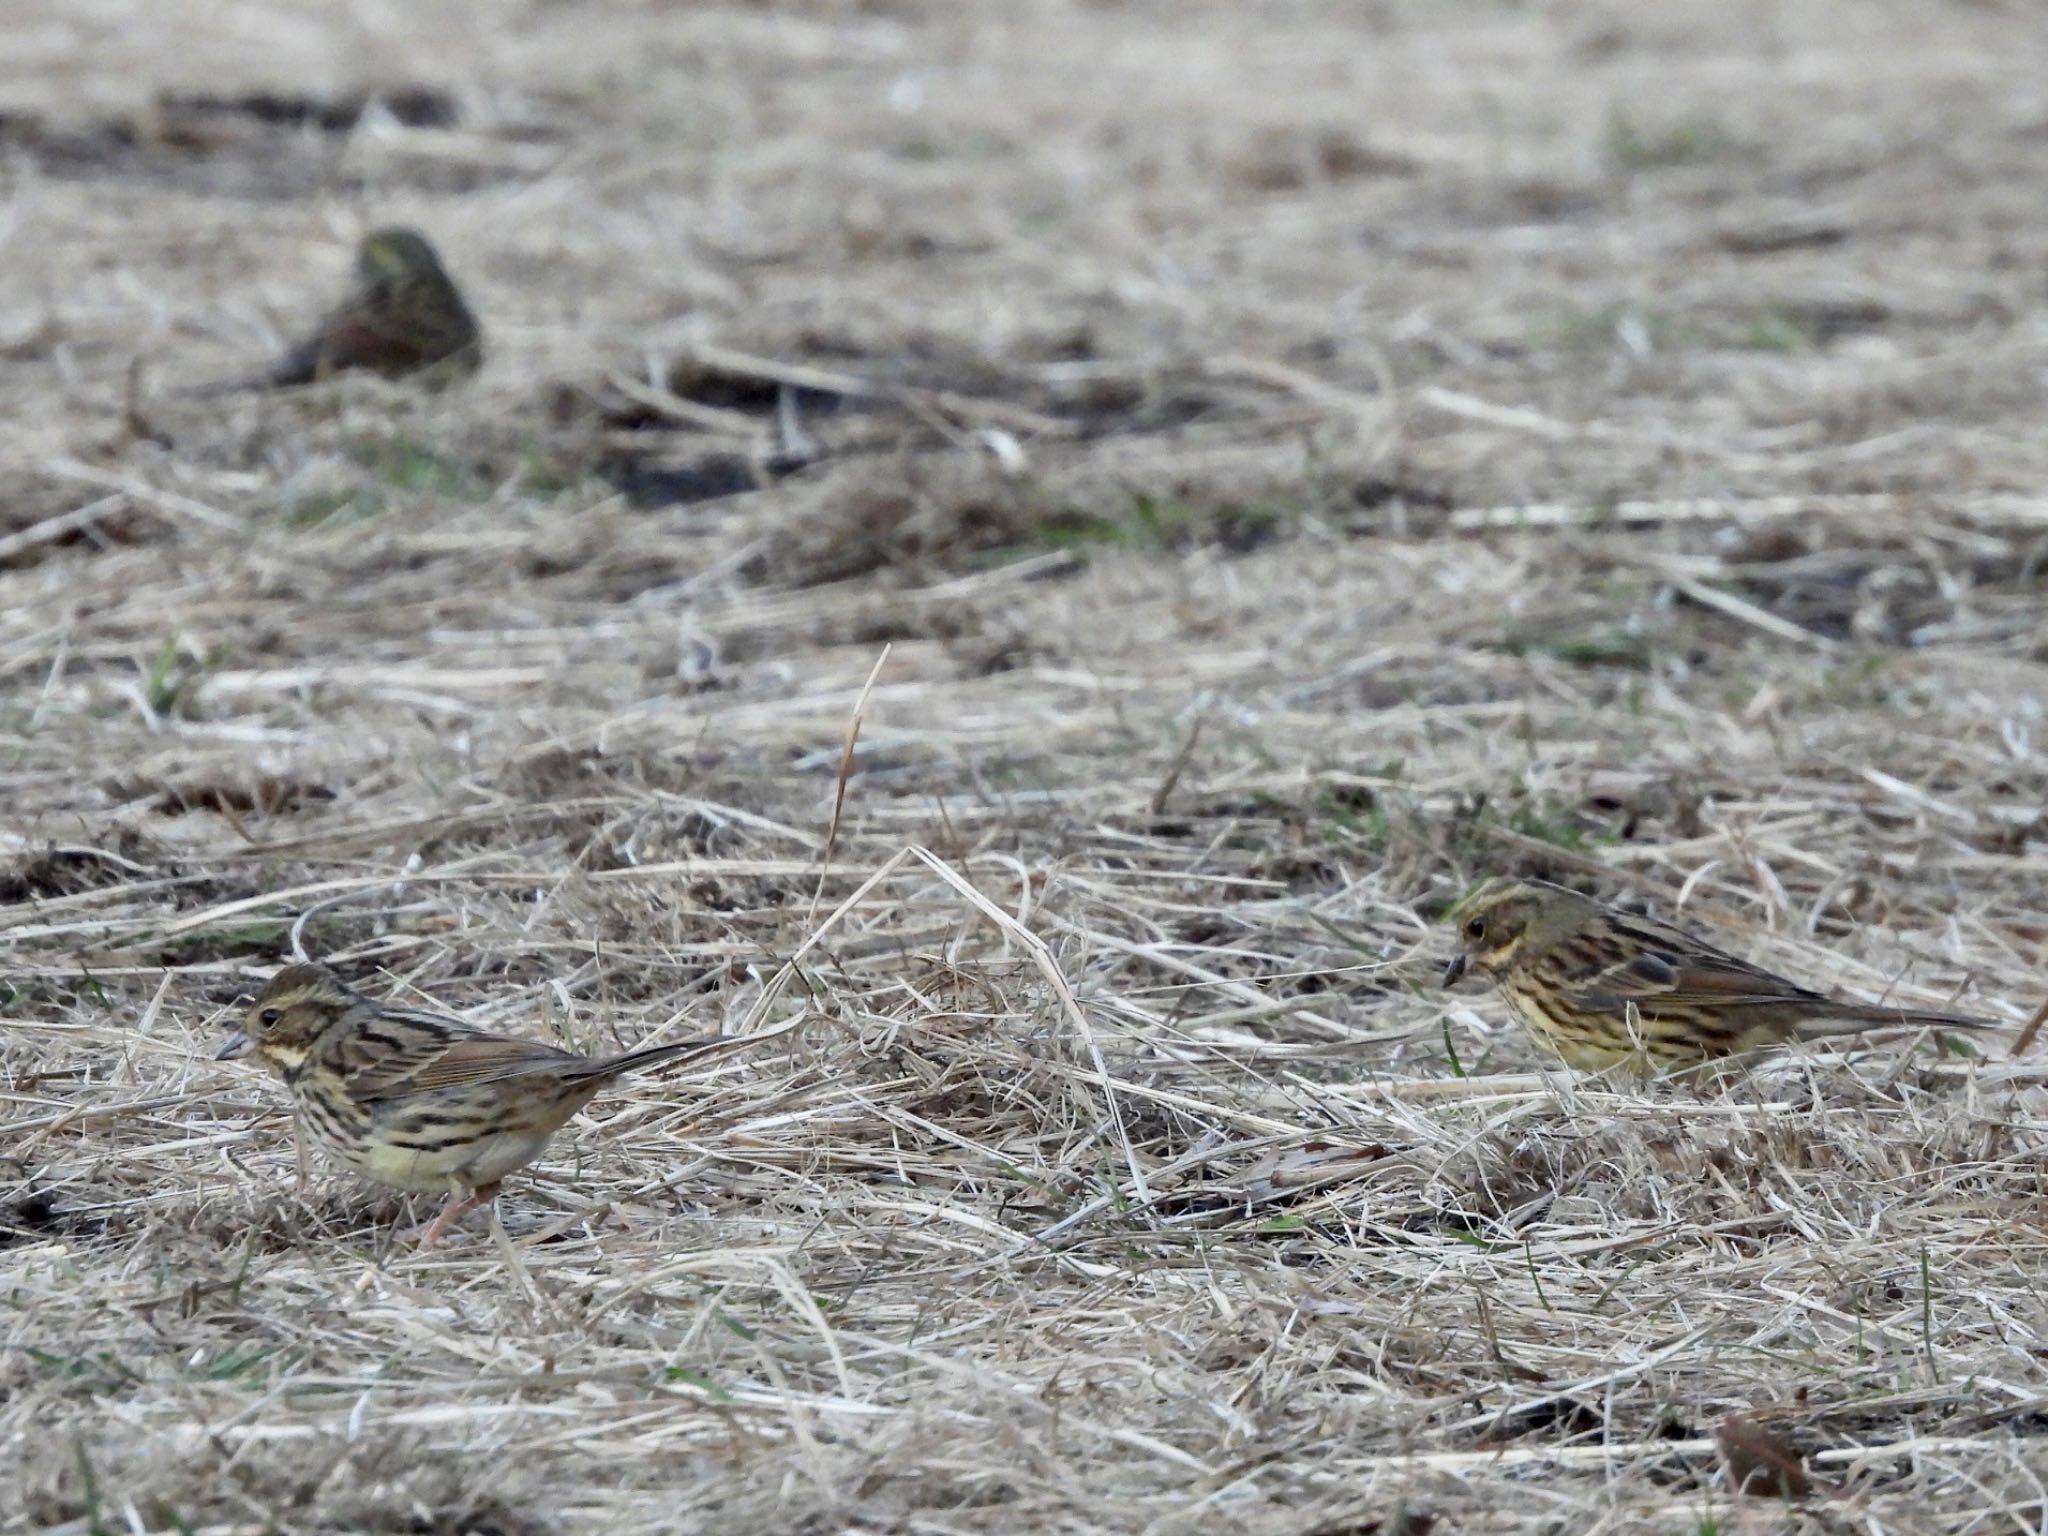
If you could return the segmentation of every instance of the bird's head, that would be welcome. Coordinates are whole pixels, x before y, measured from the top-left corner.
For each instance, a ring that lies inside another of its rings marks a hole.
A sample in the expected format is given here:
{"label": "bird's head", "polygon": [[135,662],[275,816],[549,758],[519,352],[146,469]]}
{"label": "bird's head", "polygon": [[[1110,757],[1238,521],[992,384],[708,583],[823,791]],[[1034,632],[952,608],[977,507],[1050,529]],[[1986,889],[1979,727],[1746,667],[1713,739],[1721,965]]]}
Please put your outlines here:
{"label": "bird's head", "polygon": [[1471,890],[1451,911],[1450,918],[1456,925],[1460,948],[1444,973],[1444,986],[1452,985],[1474,970],[1496,980],[1518,961],[1540,952],[1577,929],[1595,909],[1594,903],[1575,892],[1548,883],[1496,877]]}
{"label": "bird's head", "polygon": [[357,273],[365,283],[386,288],[397,287],[441,274],[442,267],[434,248],[423,234],[409,227],[396,226],[378,229],[365,236],[357,249]]}
{"label": "bird's head", "polygon": [[229,1036],[216,1053],[217,1061],[256,1056],[281,1077],[301,1063],[319,1037],[359,999],[324,966],[297,962],[278,971],[250,1005],[239,1028]]}

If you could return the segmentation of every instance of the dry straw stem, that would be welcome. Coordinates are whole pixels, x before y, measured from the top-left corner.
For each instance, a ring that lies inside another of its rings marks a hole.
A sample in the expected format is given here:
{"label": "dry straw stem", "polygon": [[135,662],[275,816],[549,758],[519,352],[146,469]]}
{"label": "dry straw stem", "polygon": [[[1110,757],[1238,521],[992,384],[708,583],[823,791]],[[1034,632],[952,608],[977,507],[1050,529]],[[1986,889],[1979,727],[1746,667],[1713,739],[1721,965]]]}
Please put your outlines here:
{"label": "dry straw stem", "polygon": [[[1442,906],[1482,874],[1538,874],[1641,905],[1811,985],[2024,1022],[2048,972],[2048,450],[2038,429],[2048,331],[2038,46],[2014,7],[1942,6],[1890,30],[1823,0],[1744,8],[1301,3],[512,5],[483,33],[468,10],[264,0],[154,7],[15,0],[0,111],[0,408],[0,1531],[820,1532],[1318,1536],[1763,1529],[2038,1530],[2045,1504],[2042,1169],[2048,1074],[2033,1055],[1938,1058],[1915,1039],[1793,1052],[1723,1086],[1639,1089],[1558,1078],[1489,997],[1441,996]],[[587,1050],[790,1024],[787,1040],[704,1071],[631,1081],[558,1138],[485,1226],[425,1256],[393,1244],[400,1202],[314,1165],[301,1191],[275,1086],[211,1061],[228,1008],[296,945],[392,995]],[[491,333],[479,378],[433,396],[370,380],[197,403],[187,385],[249,373],[333,299],[363,230],[399,221],[430,234]],[[1714,1429],[1757,1422],[1798,1453],[1812,1491],[1796,1504],[1729,1486]]]}
{"label": "dry straw stem", "polygon": [[848,721],[835,785],[831,814],[822,851],[819,884],[813,893],[810,914],[815,917],[818,901],[822,895],[826,873],[830,867],[844,808],[848,781],[852,768],[865,704],[888,659],[890,647],[884,646],[865,682]]}

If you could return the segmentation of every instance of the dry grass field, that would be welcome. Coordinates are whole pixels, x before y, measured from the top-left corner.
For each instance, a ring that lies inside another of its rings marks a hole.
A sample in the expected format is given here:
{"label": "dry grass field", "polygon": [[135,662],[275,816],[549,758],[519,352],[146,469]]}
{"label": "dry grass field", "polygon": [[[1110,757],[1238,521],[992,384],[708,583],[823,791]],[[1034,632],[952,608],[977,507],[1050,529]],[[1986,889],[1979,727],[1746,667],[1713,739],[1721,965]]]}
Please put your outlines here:
{"label": "dry grass field", "polygon": [[[2025,1023],[2048,991],[2048,44],[2027,4],[945,0],[666,5],[647,0],[9,0],[0,44],[0,1532],[1421,1535],[1425,1532],[2038,1532],[2048,1528],[2048,1065],[2001,1038],[1966,1056],[1910,1038],[1795,1051],[1706,1087],[1573,1082],[1548,1071],[1494,996],[1440,991],[1446,904],[1483,874],[1539,873],[1671,916],[1808,983]],[[755,1055],[624,1082],[437,1250],[405,1243],[418,1203],[296,1159],[279,1087],[213,1049],[294,939],[369,990],[587,1049],[798,1023]],[[398,221],[431,233],[487,327],[483,373],[440,395],[369,379],[209,397],[195,387],[255,370],[341,291],[359,234]]]}

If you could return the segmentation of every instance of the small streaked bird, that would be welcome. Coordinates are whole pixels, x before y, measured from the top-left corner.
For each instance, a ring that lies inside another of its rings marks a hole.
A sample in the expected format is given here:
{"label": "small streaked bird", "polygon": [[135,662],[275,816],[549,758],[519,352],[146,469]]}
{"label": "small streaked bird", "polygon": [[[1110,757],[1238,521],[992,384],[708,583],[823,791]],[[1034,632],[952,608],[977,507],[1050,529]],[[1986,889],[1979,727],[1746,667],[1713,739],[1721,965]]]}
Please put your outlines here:
{"label": "small streaked bird", "polygon": [[1443,977],[1449,987],[1474,970],[1492,979],[1537,1043],[1571,1067],[1591,1073],[1621,1066],[1643,1074],[1682,1073],[1796,1040],[1890,1028],[1995,1029],[1993,1022],[1940,1012],[1834,999],[1743,961],[1680,929],[1602,905],[1573,891],[1543,882],[1493,879],[1476,888],[1453,909],[1461,947]]}
{"label": "small streaked bird", "polygon": [[774,1038],[794,1026],[738,1037],[667,1044],[600,1058],[584,1057],[537,1041],[482,1032],[445,1016],[387,1006],[356,993],[319,964],[294,963],[276,972],[215,1059],[258,1058],[291,1092],[304,1133],[326,1153],[359,1175],[400,1189],[447,1194],[447,1203],[419,1238],[428,1248],[460,1217],[495,1198],[501,1179],[536,1158],[553,1135],[619,1074],[675,1060],[703,1061]]}
{"label": "small streaked bird", "polygon": [[358,245],[354,289],[266,374],[208,388],[207,395],[240,389],[280,388],[316,382],[348,370],[362,370],[395,379],[419,374],[428,383],[446,383],[476,372],[483,358],[480,327],[428,238],[412,228],[392,227],[372,231]]}

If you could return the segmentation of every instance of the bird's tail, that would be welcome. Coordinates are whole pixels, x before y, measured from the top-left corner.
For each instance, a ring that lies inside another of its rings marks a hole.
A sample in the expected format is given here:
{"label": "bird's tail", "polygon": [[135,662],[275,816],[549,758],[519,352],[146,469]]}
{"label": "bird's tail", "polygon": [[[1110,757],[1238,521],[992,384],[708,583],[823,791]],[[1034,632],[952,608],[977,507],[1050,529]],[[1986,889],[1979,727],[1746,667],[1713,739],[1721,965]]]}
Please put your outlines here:
{"label": "bird's tail", "polygon": [[316,382],[320,371],[317,357],[304,347],[297,347],[265,371],[194,385],[180,392],[184,398],[195,400],[215,399],[231,395],[292,388]]}
{"label": "bird's tail", "polygon": [[1994,1031],[2005,1027],[1995,1021],[1938,1011],[1914,1009],[1888,1005],[1838,1002],[1802,1023],[1796,1032],[1802,1037],[1815,1038],[1853,1034],[1882,1029],[1925,1029],[1969,1032]]}
{"label": "bird's tail", "polygon": [[786,1035],[802,1021],[800,1016],[769,1030],[742,1036],[680,1042],[634,1050],[594,1061],[578,1073],[578,1077],[605,1078],[671,1061],[686,1060],[694,1064],[710,1061]]}

